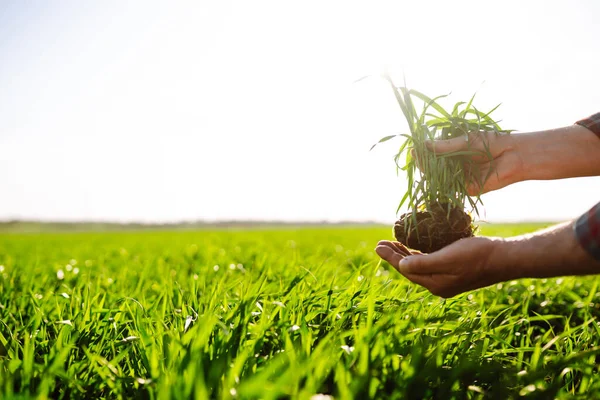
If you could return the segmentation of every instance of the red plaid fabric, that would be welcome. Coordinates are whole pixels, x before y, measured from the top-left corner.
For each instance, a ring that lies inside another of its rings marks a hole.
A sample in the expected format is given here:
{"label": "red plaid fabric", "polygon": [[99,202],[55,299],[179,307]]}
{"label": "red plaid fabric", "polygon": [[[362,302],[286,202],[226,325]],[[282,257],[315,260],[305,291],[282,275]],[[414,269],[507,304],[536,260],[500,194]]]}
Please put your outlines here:
{"label": "red plaid fabric", "polygon": [[584,127],[588,129],[594,133],[600,138],[600,112],[589,117],[576,122],[576,124],[577,124]]}
{"label": "red plaid fabric", "polygon": [[[593,257],[598,260],[600,260],[600,203],[598,203],[587,212],[577,219],[574,227],[576,236],[584,249]],[[586,128],[593,132],[600,138],[600,113],[597,113],[589,117],[576,122],[577,124]]]}
{"label": "red plaid fabric", "polygon": [[598,260],[600,260],[600,203],[598,203],[587,212],[578,218],[575,224],[575,233],[581,246],[593,257]]}

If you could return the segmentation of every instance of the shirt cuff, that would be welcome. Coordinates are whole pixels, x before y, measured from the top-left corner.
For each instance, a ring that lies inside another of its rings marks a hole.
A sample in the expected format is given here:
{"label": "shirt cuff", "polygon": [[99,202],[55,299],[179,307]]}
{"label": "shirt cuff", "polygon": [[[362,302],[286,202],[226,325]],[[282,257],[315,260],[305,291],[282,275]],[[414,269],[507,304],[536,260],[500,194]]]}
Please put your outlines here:
{"label": "shirt cuff", "polygon": [[575,123],[588,129],[594,133],[600,138],[600,112],[578,121]]}
{"label": "shirt cuff", "polygon": [[594,258],[600,261],[600,203],[598,203],[587,212],[580,216],[576,221],[574,226],[575,234],[581,246]]}

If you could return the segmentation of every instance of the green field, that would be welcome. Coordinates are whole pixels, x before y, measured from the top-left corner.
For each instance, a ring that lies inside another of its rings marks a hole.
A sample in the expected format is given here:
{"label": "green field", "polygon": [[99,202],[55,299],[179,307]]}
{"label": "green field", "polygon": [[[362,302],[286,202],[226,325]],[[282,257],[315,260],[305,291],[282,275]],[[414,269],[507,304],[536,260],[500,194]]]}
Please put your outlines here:
{"label": "green field", "polygon": [[[600,300],[596,294],[598,279],[589,277],[508,282],[443,301],[414,285],[379,260],[373,250],[378,240],[391,238],[389,228],[342,228],[175,232],[3,234],[0,239],[0,398],[254,398],[310,398],[319,394],[340,398],[445,398],[593,398],[599,392]],[[483,226],[482,235],[508,235],[533,230],[537,225]]]}

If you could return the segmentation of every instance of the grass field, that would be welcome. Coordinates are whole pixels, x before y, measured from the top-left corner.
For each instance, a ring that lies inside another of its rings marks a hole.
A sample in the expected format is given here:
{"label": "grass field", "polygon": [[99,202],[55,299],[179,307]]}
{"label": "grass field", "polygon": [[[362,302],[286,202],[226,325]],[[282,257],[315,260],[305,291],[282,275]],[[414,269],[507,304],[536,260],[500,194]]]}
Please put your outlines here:
{"label": "grass field", "polygon": [[[310,398],[319,394],[340,398],[539,398],[594,398],[599,393],[600,311],[596,277],[512,281],[444,301],[411,284],[377,258],[373,250],[378,240],[390,238],[390,228],[343,228],[176,232],[154,232],[0,235],[0,398],[233,398]],[[538,225],[489,226],[482,229],[484,235],[510,235],[532,230]]]}

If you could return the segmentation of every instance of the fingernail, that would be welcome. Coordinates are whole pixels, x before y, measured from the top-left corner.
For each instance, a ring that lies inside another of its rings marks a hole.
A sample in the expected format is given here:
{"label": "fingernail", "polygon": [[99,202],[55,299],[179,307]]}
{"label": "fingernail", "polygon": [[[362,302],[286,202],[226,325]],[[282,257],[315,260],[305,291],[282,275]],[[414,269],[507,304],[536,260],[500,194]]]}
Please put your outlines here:
{"label": "fingernail", "polygon": [[393,250],[386,246],[379,246],[375,248],[376,253],[380,256],[380,257],[385,258],[391,257],[393,253]]}
{"label": "fingernail", "polygon": [[402,258],[399,263],[399,268],[403,269],[408,267],[411,262],[410,259],[412,259],[412,256],[409,256]]}

